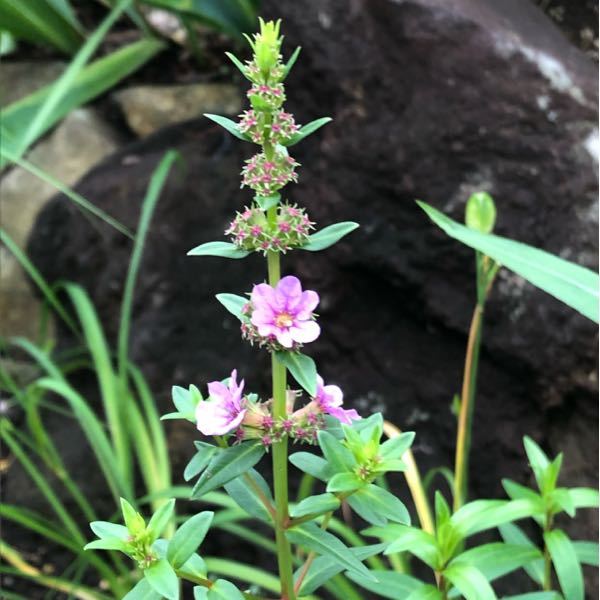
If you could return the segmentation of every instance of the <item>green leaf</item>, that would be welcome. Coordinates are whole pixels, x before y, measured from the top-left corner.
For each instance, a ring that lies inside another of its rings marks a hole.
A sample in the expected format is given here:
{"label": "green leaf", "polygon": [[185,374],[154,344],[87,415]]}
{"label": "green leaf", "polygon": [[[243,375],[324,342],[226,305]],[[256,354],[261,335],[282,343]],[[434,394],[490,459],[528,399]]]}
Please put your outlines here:
{"label": "green leaf", "polygon": [[541,449],[538,444],[533,441],[530,437],[525,436],[523,440],[526,453],[531,467],[534,473],[539,488],[543,493],[545,486],[546,473],[550,466],[550,462],[545,453]]}
{"label": "green leaf", "polygon": [[493,500],[476,500],[460,508],[451,518],[451,522],[464,538],[479,532],[497,527],[502,524],[532,516],[538,513],[538,503],[527,499],[509,501]]}
{"label": "green leaf", "polygon": [[496,600],[496,595],[488,582],[481,572],[471,566],[464,564],[454,564],[443,570],[444,577],[450,581],[460,592],[464,596],[466,600]]}
{"label": "green leaf", "polygon": [[345,236],[359,227],[359,224],[354,222],[340,222],[326,227],[309,236],[308,241],[305,245],[301,246],[300,249],[313,252],[322,250],[328,248],[336,243]]}
{"label": "green leaf", "polygon": [[294,518],[302,517],[308,515],[318,515],[336,510],[340,505],[339,499],[331,493],[326,493],[307,497],[290,510],[290,516]]}
{"label": "green leaf", "polygon": [[146,529],[151,533],[151,540],[153,541],[159,538],[161,534],[170,521],[173,514],[175,503],[175,499],[171,499],[161,506],[154,514],[151,518]]}
{"label": "green leaf", "polygon": [[579,562],[586,565],[598,567],[599,563],[599,545],[597,542],[585,541],[571,541]]}
{"label": "green leaf", "polygon": [[541,552],[535,547],[497,542],[482,545],[468,550],[453,559],[450,565],[463,564],[476,568],[488,581],[492,581],[526,565],[543,558]]}
{"label": "green leaf", "polygon": [[329,117],[324,117],[315,120],[301,127],[299,131],[292,136],[285,146],[289,147],[295,145],[309,135],[310,135],[326,124],[333,120]]}
{"label": "green leaf", "polygon": [[95,540],[89,543],[84,546],[84,550],[117,550],[123,552],[125,552],[127,548],[126,542],[122,539],[116,537],[112,538],[106,537],[106,538]]}
{"label": "green leaf", "polygon": [[363,577],[359,577],[356,573],[350,572],[345,574],[358,585],[382,597],[392,600],[404,599],[421,586],[422,586],[422,581],[408,575],[392,571],[376,570],[371,570],[370,572],[372,579],[367,580]]}
{"label": "green leaf", "polygon": [[533,592],[511,596],[503,596],[501,600],[562,600],[561,595],[553,591],[548,592]]}
{"label": "green leaf", "polygon": [[401,459],[405,452],[409,449],[413,442],[415,436],[415,432],[405,432],[391,439],[389,439],[381,445],[379,454],[383,460],[396,459]]}
{"label": "green leaf", "polygon": [[[528,548],[537,550],[537,547],[519,527],[513,523],[507,523],[502,525],[498,528],[503,539],[506,543],[514,545],[524,546]],[[541,586],[544,579],[544,563],[541,559],[540,561],[532,561],[531,563],[524,565],[524,569],[531,579]]]}
{"label": "green leaf", "polygon": [[322,481],[327,482],[333,475],[332,469],[325,459],[307,452],[298,452],[289,456],[289,461],[300,470],[311,475],[316,478]]}
{"label": "green leaf", "polygon": [[250,255],[249,251],[242,250],[232,243],[219,241],[215,241],[213,242],[208,242],[194,248],[187,253],[188,256],[213,256],[234,259],[240,259]]}
{"label": "green leaf", "polygon": [[306,355],[296,352],[278,351],[274,353],[277,360],[287,368],[299,385],[312,397],[316,397],[317,379],[317,370],[313,359]]}
{"label": "green leaf", "polygon": [[332,435],[328,431],[320,430],[318,433],[318,443],[327,461],[333,470],[337,473],[351,472],[356,465],[356,461],[350,451],[343,445]]}
{"label": "green leaf", "polygon": [[369,484],[347,498],[347,500],[352,509],[360,516],[367,521],[375,525],[386,525],[388,519],[406,525],[410,525],[410,516],[406,507],[398,498],[387,491],[373,484]]}
{"label": "green leaf", "polygon": [[315,552],[320,555],[329,556],[351,572],[356,573],[362,578],[375,580],[368,570],[350,551],[339,539],[330,533],[320,528],[314,522],[310,522],[288,529],[285,534],[291,542]]}
{"label": "green leaf", "polygon": [[179,600],[179,582],[176,573],[167,560],[160,559],[144,570],[144,577],[155,591],[169,600]]}
{"label": "green leaf", "polygon": [[419,558],[434,570],[438,569],[439,563],[439,553],[436,540],[431,534],[413,527],[401,525],[388,526],[384,528],[370,528],[362,532],[366,535],[385,535],[384,539],[394,539],[385,552],[385,554],[391,554],[399,552],[409,552]]}
{"label": "green leaf", "polygon": [[222,293],[216,295],[216,299],[233,315],[242,321],[242,311],[245,305],[249,302],[248,298],[228,293]]}
{"label": "green leaf", "polygon": [[294,65],[301,51],[301,47],[297,47],[292,54],[290,58],[287,62],[284,67],[283,75],[281,80],[282,82],[288,77],[289,73]]}
{"label": "green leaf", "polygon": [[29,146],[71,111],[101,94],[142,66],[164,47],[163,43],[154,39],[145,39],[129,45],[89,64],[84,66],[106,33],[107,29],[118,16],[126,3],[119,2],[119,10],[114,9],[81,49],[67,69],[56,82],[33,93],[3,109],[1,153],[5,159],[12,160],[20,158]]}
{"label": "green leaf", "polygon": [[565,303],[597,323],[599,319],[598,308],[599,275],[584,267],[574,264],[541,250],[522,243],[497,236],[474,231],[460,224],[423,202],[418,202],[419,206],[424,210],[434,223],[444,230],[448,235],[483,253],[526,279],[531,283]]}
{"label": "green leaf", "polygon": [[255,196],[255,203],[259,206],[261,210],[266,211],[275,206],[280,202],[281,196],[278,192],[276,194],[269,196],[258,196],[260,195]]}
{"label": "green leaf", "polygon": [[135,534],[145,529],[146,524],[142,516],[136,512],[132,505],[123,498],[120,498],[120,504],[125,524],[130,534]]}
{"label": "green leaf", "polygon": [[362,480],[353,472],[337,472],[329,481],[326,488],[328,492],[353,492],[364,486],[366,482]]}
{"label": "green leaf", "polygon": [[240,131],[237,123],[228,118],[219,115],[209,114],[205,113],[204,116],[208,118],[222,127],[237,138],[243,141],[251,141],[250,137]]}
{"label": "green leaf", "polygon": [[271,516],[266,508],[257,492],[247,481],[247,477],[251,478],[254,484],[260,491],[263,497],[273,504],[273,500],[270,488],[262,475],[254,469],[250,469],[244,475],[232,480],[224,486],[227,493],[242,509],[252,516],[262,521],[271,522]]}
{"label": "green leaf", "polygon": [[146,579],[141,579],[130,592],[123,597],[123,600],[160,600],[164,597],[162,595],[154,590],[150,584]]}
{"label": "green leaf", "polygon": [[196,551],[204,539],[209,529],[213,519],[214,513],[210,511],[205,511],[195,515],[183,523],[177,530],[175,534],[169,543],[167,553],[167,559],[174,569],[180,569]]}
{"label": "green leaf", "polygon": [[572,542],[563,531],[559,529],[544,533],[544,540],[550,554],[561,588],[565,600],[584,600],[584,587],[582,570],[574,548]]}
{"label": "green leaf", "polygon": [[252,81],[252,80],[248,75],[246,71],[246,67],[244,65],[234,54],[229,52],[225,52],[226,55],[231,61],[238,69],[240,72],[247,80]]}
{"label": "green leaf", "polygon": [[265,451],[264,447],[259,442],[248,442],[229,447],[216,455],[203,473],[192,491],[192,499],[198,499],[208,492],[213,490],[227,483],[257,464]]}
{"label": "green leaf", "polygon": [[101,539],[115,537],[124,540],[129,536],[129,532],[126,526],[103,521],[90,522],[90,527],[94,534]]}
{"label": "green leaf", "polygon": [[194,600],[207,600],[208,598],[208,589],[204,587],[199,586],[195,586],[193,589],[194,595]]}
{"label": "green leaf", "polygon": [[197,441],[195,444],[198,451],[192,458],[186,467],[183,475],[185,481],[189,481],[203,471],[212,459],[214,454],[218,451],[217,447],[207,443]]}
{"label": "green leaf", "polygon": [[242,594],[233,584],[226,580],[217,579],[208,591],[207,600],[244,600],[244,596]]}
{"label": "green leaf", "polygon": [[503,479],[502,484],[508,496],[512,499],[528,499],[534,502],[538,502],[540,505],[540,511],[544,511],[543,499],[539,494],[530,488],[517,483],[509,479]]}
{"label": "green leaf", "polygon": [[73,18],[68,16],[47,0],[22,0],[18,3],[8,0],[0,0],[0,21],[2,25],[2,29],[8,31],[18,38],[37,44],[47,44],[67,54],[74,54],[82,43],[83,38],[81,25]]}
{"label": "green leaf", "polygon": [[438,590],[435,586],[428,584],[424,584],[412,592],[405,600],[443,600],[443,596],[440,590]]}
{"label": "green leaf", "polygon": [[575,508],[597,508],[599,504],[599,494],[598,490],[590,488],[570,488],[569,492],[572,501]]}
{"label": "green leaf", "polygon": [[552,515],[562,511],[566,512],[571,518],[575,517],[576,511],[573,501],[568,489],[564,488],[556,488],[548,494],[548,498],[551,504]]}
{"label": "green leaf", "polygon": [[[299,590],[299,595],[304,596],[312,593],[337,574],[343,571],[344,567],[337,561],[328,556],[319,556],[313,562],[305,576]],[[351,548],[350,551],[358,560],[362,561],[378,554],[385,549],[386,544],[377,544],[373,545]],[[303,570],[302,566],[294,574],[294,581],[296,581]]]}
{"label": "green leaf", "polygon": [[177,571],[182,575],[189,575],[193,577],[199,577],[206,578],[207,574],[207,567],[204,561],[198,554],[194,553]]}

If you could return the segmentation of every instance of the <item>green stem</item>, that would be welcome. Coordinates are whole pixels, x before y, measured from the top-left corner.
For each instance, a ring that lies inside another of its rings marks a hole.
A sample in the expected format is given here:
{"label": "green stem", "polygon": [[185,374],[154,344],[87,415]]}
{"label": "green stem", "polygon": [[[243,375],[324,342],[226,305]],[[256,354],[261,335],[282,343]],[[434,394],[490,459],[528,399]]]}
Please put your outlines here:
{"label": "green stem", "polygon": [[[543,554],[544,560],[544,574],[543,583],[542,587],[543,591],[552,591],[552,561],[548,547],[545,543],[544,546]],[[550,532],[552,528],[552,518],[547,514],[545,519],[544,534]]]}
{"label": "green stem", "polygon": [[473,419],[475,400],[484,306],[492,282],[487,276],[487,266],[486,257],[477,252],[476,256],[477,274],[477,303],[473,315],[470,327],[465,360],[457,436],[455,463],[454,510],[458,510],[466,502],[468,494],[468,473]]}
{"label": "green stem", "polygon": [[[282,439],[272,444],[272,451],[274,486],[275,506],[276,511],[275,528],[279,573],[281,584],[281,600],[295,600],[295,595],[293,581],[293,571],[292,556],[290,544],[285,535],[285,531],[289,519],[288,508],[288,466],[287,462],[288,446],[287,437],[283,435]],[[287,415],[286,398],[286,369],[284,365],[278,362],[273,353],[272,358],[273,410],[273,416],[275,420],[285,419]],[[276,252],[267,253],[269,284],[274,287],[280,279],[281,275],[280,255]],[[273,219],[276,208],[269,210],[268,218]]]}

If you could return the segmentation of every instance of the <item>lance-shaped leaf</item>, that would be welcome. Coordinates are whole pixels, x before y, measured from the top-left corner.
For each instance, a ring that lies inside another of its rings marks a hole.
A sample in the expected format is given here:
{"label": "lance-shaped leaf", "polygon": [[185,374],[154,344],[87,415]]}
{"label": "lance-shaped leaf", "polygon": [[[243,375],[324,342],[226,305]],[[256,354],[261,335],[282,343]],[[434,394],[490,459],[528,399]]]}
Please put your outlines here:
{"label": "lance-shaped leaf", "polygon": [[[267,522],[271,522],[271,516],[264,503],[264,499],[273,506],[273,500],[270,488],[264,478],[254,469],[250,469],[242,475],[224,485],[225,489],[229,496],[244,510],[253,517]],[[247,480],[251,478],[251,483]]]}
{"label": "lance-shaped leaf", "polygon": [[291,542],[299,545],[320,555],[328,556],[335,560],[346,569],[361,576],[359,577],[376,581],[369,571],[350,551],[339,539],[330,533],[318,527],[315,523],[310,522],[291,528],[286,531],[286,535]]}
{"label": "lance-shaped leaf", "polygon": [[410,524],[410,515],[405,505],[395,496],[384,489],[373,484],[369,484],[348,497],[348,502],[352,509],[365,520],[375,525],[386,525],[389,520],[408,525]]}
{"label": "lance-shaped leaf", "polygon": [[185,481],[189,481],[192,479],[204,470],[212,459],[214,454],[222,449],[204,442],[196,441],[195,445],[198,451],[189,462],[185,468],[183,476]]}
{"label": "lance-shaped leaf", "polygon": [[150,584],[146,579],[141,579],[135,586],[132,590],[123,597],[123,600],[160,600],[164,597],[162,595],[154,590]]}
{"label": "lance-shaped leaf", "polygon": [[381,597],[387,598],[391,600],[396,600],[405,598],[422,585],[421,581],[411,576],[393,571],[371,570],[371,575],[376,578],[376,582],[359,577],[355,572],[347,572],[346,575],[357,584]]}
{"label": "lance-shaped leaf", "polygon": [[444,570],[444,577],[452,583],[460,592],[466,600],[496,600],[496,595],[488,582],[481,572],[474,567],[464,564],[458,564],[450,566]]}
{"label": "lance-shaped leaf", "polygon": [[[328,556],[319,556],[313,562],[305,576],[299,590],[299,595],[307,595],[312,593],[327,581],[339,573],[345,570],[338,561]],[[349,549],[358,560],[362,561],[382,552],[385,548],[387,544],[377,544]],[[303,571],[302,567],[294,573],[294,579],[296,582],[299,576]]]}
{"label": "lance-shaped leaf", "polygon": [[[517,545],[531,549],[537,549],[537,547],[519,527],[513,523],[505,523],[498,528],[503,539],[508,544]],[[524,565],[524,569],[531,579],[541,586],[544,578],[544,560],[537,560]]]}
{"label": "lance-shaped leaf", "polygon": [[330,493],[326,493],[307,497],[290,510],[290,516],[296,518],[311,515],[317,516],[337,509],[340,505],[340,500],[334,495]]}
{"label": "lance-shaped leaf", "polygon": [[306,355],[296,352],[279,351],[274,353],[277,360],[287,368],[299,385],[312,397],[316,396],[317,382],[317,370],[313,359]]}
{"label": "lance-shaped leaf", "polygon": [[155,512],[148,523],[147,530],[151,536],[151,541],[157,540],[171,519],[175,504],[175,499],[170,499]]}
{"label": "lance-shaped leaf", "polygon": [[249,442],[229,447],[216,455],[208,466],[204,471],[195,486],[192,492],[192,499],[197,499],[209,492],[225,484],[251,468],[259,461],[265,451],[264,447],[258,442]]}
{"label": "lance-shaped leaf", "polygon": [[476,568],[488,581],[492,581],[526,565],[543,558],[540,550],[535,547],[497,542],[486,544],[467,550],[452,560],[450,565],[465,564]]}
{"label": "lance-shaped leaf", "polygon": [[405,600],[443,600],[442,592],[434,586],[429,584],[424,584],[412,592]]}
{"label": "lance-shaped leaf", "polygon": [[324,117],[313,121],[301,127],[299,131],[293,135],[290,139],[285,145],[286,147],[292,146],[299,142],[309,135],[313,133],[324,125],[333,120],[329,117]]}
{"label": "lance-shaped leaf", "polygon": [[419,205],[433,221],[450,236],[483,253],[524,278],[534,285],[552,295],[597,323],[599,319],[599,289],[600,279],[597,273],[534,247],[502,237],[478,232],[461,225],[427,204],[419,201]]}
{"label": "lance-shaped leaf", "polygon": [[581,564],[597,567],[599,566],[599,545],[597,542],[585,541],[571,541],[578,559]]}
{"label": "lance-shaped leaf", "polygon": [[309,236],[308,241],[305,245],[301,246],[300,249],[313,252],[325,249],[335,244],[342,238],[359,227],[359,224],[354,222],[340,222],[326,227]]}
{"label": "lance-shaped leaf", "polygon": [[234,121],[226,117],[218,115],[205,113],[204,116],[208,118],[222,127],[237,138],[243,141],[251,141],[251,139],[245,134],[240,131],[237,123]]}
{"label": "lance-shaped leaf", "polygon": [[298,452],[290,455],[289,460],[292,464],[302,471],[322,481],[328,482],[334,473],[332,468],[326,460],[316,455],[306,452]]}
{"label": "lance-shaped leaf", "polygon": [[204,511],[190,518],[179,527],[173,537],[169,542],[167,553],[167,559],[174,568],[178,569],[183,566],[196,551],[204,539],[210,527],[214,514],[212,511]]}
{"label": "lance-shaped leaf", "polygon": [[584,600],[584,587],[582,569],[571,541],[563,531],[557,529],[544,534],[544,540],[550,554],[560,585],[565,600]]}
{"label": "lance-shaped leaf", "polygon": [[232,314],[238,319],[242,320],[242,312],[244,307],[249,301],[247,298],[233,294],[227,293],[223,293],[216,295],[217,300]]}
{"label": "lance-shaped leaf", "polygon": [[282,83],[286,79],[295,63],[301,51],[301,47],[297,47],[294,51],[290,58],[287,62],[284,67],[283,75],[281,79]]}
{"label": "lance-shaped leaf", "polygon": [[179,582],[176,574],[173,568],[166,559],[160,559],[144,570],[144,576],[154,591],[158,593],[169,600],[179,600]]}
{"label": "lance-shaped leaf", "polygon": [[430,534],[417,528],[401,525],[389,525],[385,527],[375,527],[365,530],[363,534],[377,536],[387,540],[394,539],[384,554],[390,554],[407,551],[415,555],[428,565],[434,570],[439,567],[439,552],[435,538]]}
{"label": "lance-shaped leaf", "polygon": [[243,76],[250,81],[252,81],[252,79],[248,76],[246,68],[242,62],[232,53],[228,52],[225,52],[226,55],[231,61],[238,69]]}
{"label": "lance-shaped leaf", "polygon": [[232,243],[220,241],[215,241],[202,244],[194,248],[187,253],[188,256],[211,256],[228,258],[233,259],[239,259],[244,258],[250,254],[250,252],[241,249]]}

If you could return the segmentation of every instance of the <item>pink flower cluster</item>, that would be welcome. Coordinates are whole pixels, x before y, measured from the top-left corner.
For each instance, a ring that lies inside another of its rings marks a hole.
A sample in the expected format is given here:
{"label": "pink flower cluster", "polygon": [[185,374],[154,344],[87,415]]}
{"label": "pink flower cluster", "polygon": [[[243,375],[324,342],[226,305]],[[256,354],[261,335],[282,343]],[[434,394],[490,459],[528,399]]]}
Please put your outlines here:
{"label": "pink flower cluster", "polygon": [[259,439],[266,446],[280,440],[286,435],[297,442],[316,443],[318,431],[325,426],[324,416],[328,414],[346,424],[361,418],[354,409],[346,410],[342,408],[343,394],[340,388],[334,385],[324,385],[323,379],[318,375],[317,395],[308,404],[292,413],[296,392],[288,392],[288,416],[276,421],[270,413],[271,402],[255,402],[243,395],[244,381],[237,383],[237,371],[233,370],[227,386],[217,380],[208,384],[209,398],[199,403],[196,409],[196,422],[198,430],[203,434],[209,436],[234,434],[237,442],[247,439]]}
{"label": "pink flower cluster", "polygon": [[286,98],[283,84],[279,83],[269,85],[267,84],[253,84],[251,88],[248,90],[247,95],[253,108],[260,110],[272,110],[279,109],[282,105]]}
{"label": "pink flower cluster", "polygon": [[309,290],[303,291],[299,280],[293,276],[288,276],[281,279],[274,288],[266,283],[254,286],[249,302],[244,309],[245,318],[242,323],[242,335],[251,342],[263,346],[272,351],[287,350],[299,350],[303,344],[311,342],[317,339],[320,333],[320,327],[316,322],[313,312],[319,301],[319,296],[316,292]]}
{"label": "pink flower cluster", "polygon": [[284,253],[294,247],[300,247],[307,243],[310,231],[314,225],[310,220],[303,209],[286,204],[278,205],[276,221],[270,224],[263,211],[258,207],[246,208],[242,213],[238,212],[225,233],[231,236],[233,243],[241,249],[249,251],[258,251],[265,254],[269,251],[279,251]]}
{"label": "pink flower cluster", "polygon": [[237,127],[243,133],[247,133],[255,144],[263,144],[266,140],[273,144],[284,144],[289,141],[299,128],[296,124],[293,115],[282,110],[276,111],[272,114],[271,124],[267,126],[264,122],[264,117],[261,113],[254,110],[247,110],[238,116],[241,117]]}
{"label": "pink flower cluster", "polygon": [[299,164],[293,158],[282,152],[275,152],[273,158],[270,160],[262,153],[257,154],[247,161],[242,171],[242,187],[247,186],[254,190],[258,195],[265,196],[271,196],[288,183],[292,181],[297,183],[297,175],[295,169]]}

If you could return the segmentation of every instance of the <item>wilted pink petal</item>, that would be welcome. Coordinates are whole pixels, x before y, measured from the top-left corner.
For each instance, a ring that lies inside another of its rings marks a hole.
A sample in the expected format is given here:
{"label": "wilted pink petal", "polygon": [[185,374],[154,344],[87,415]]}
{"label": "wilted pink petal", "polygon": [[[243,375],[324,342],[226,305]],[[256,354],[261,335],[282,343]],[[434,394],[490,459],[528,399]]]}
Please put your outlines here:
{"label": "wilted pink petal", "polygon": [[351,424],[352,420],[356,420],[361,419],[356,410],[352,409],[347,410],[342,408],[343,400],[343,392],[338,386],[332,385],[325,386],[322,377],[317,375],[317,393],[315,400],[321,411],[329,414],[343,423],[347,424]]}

